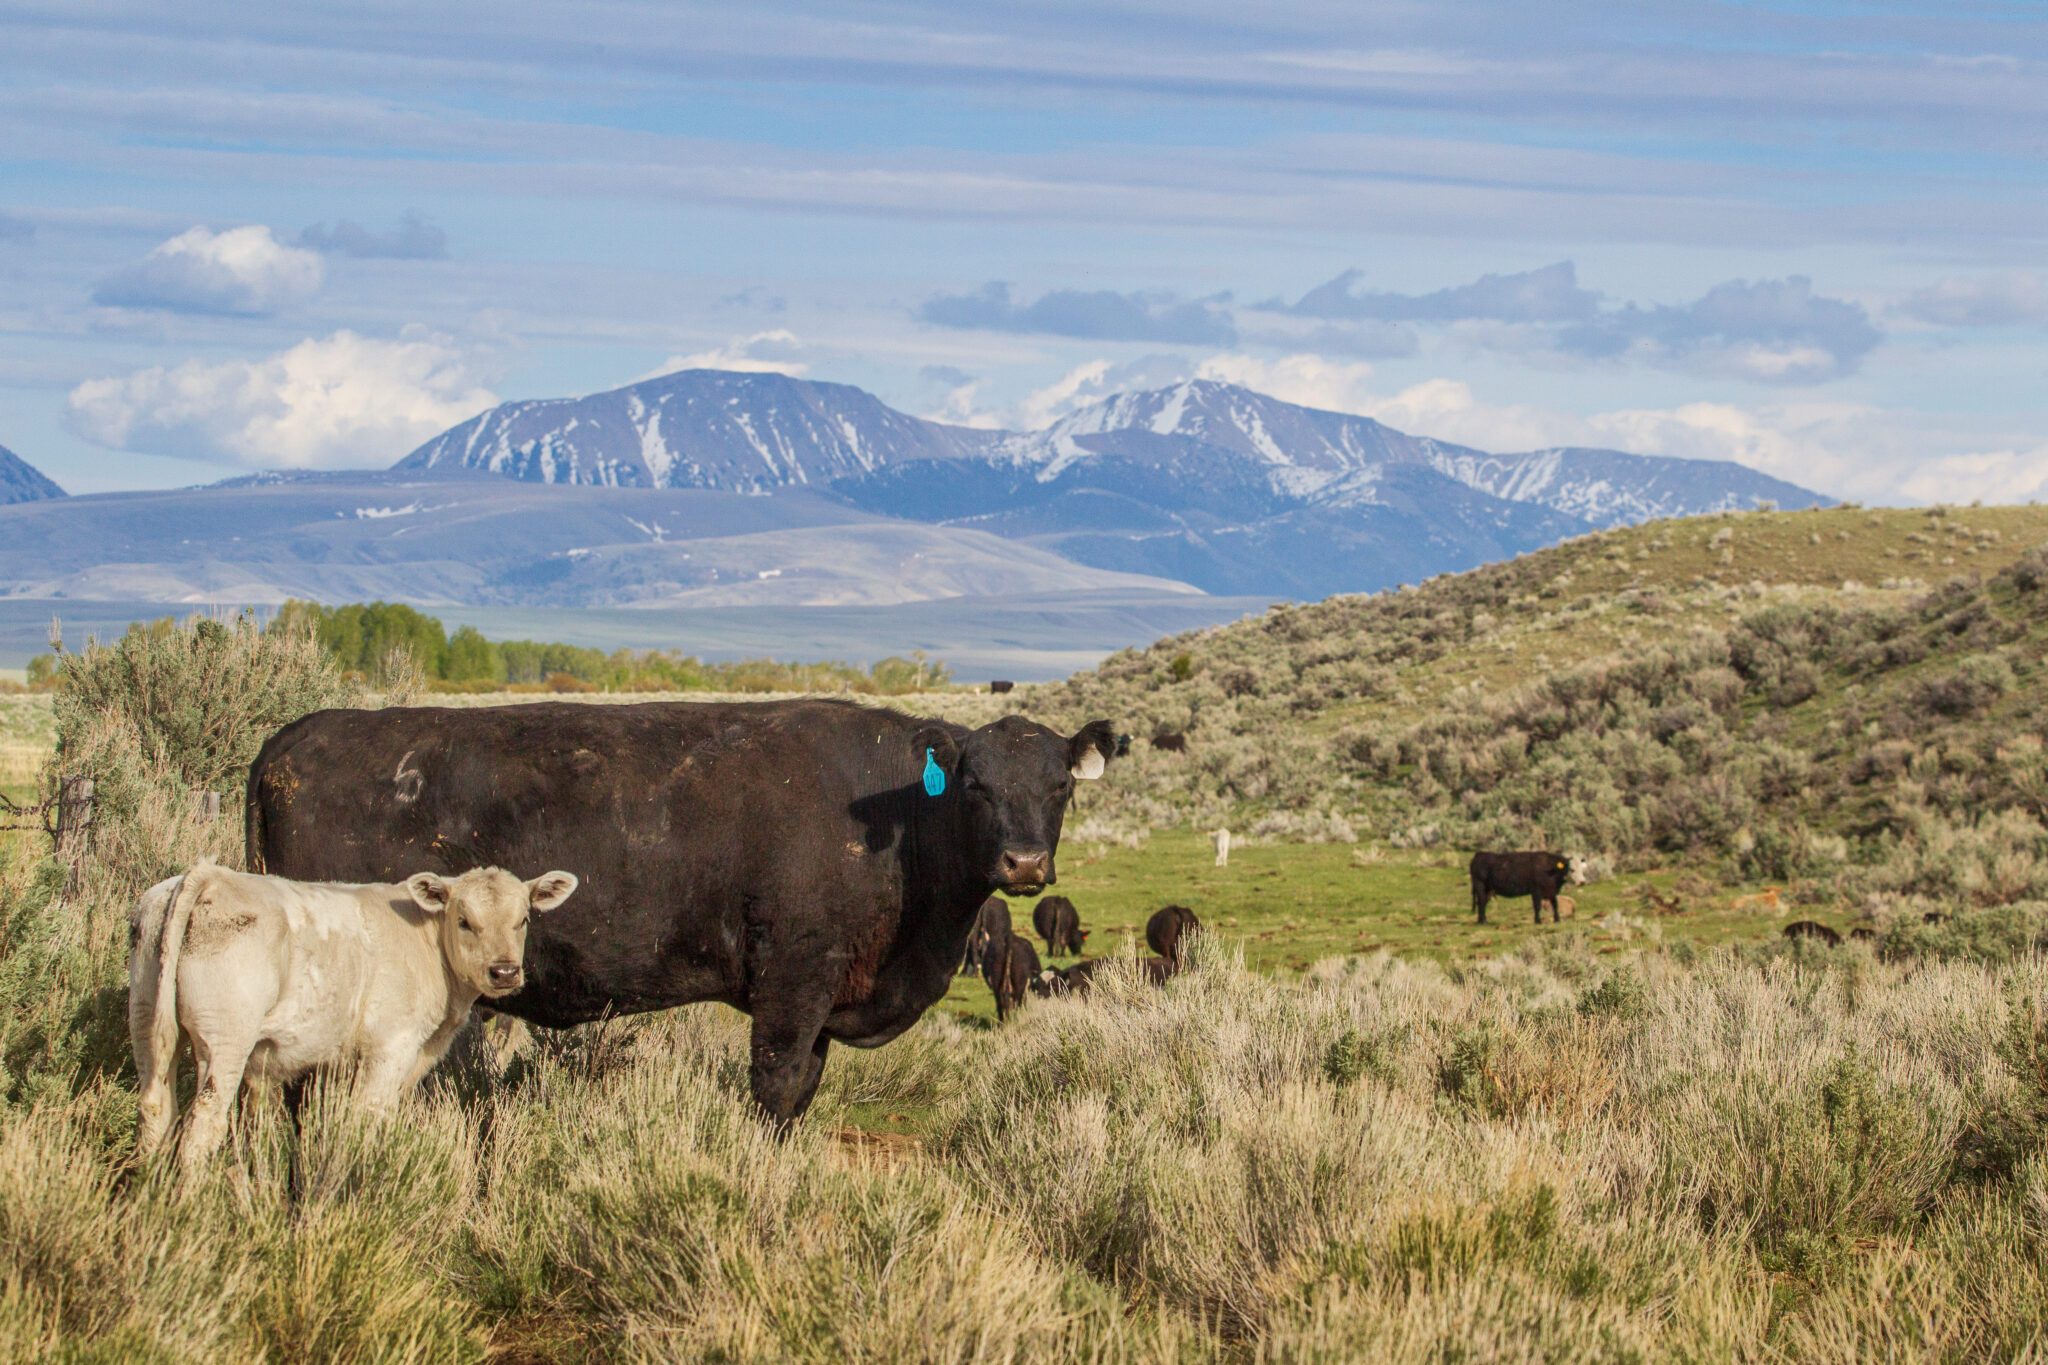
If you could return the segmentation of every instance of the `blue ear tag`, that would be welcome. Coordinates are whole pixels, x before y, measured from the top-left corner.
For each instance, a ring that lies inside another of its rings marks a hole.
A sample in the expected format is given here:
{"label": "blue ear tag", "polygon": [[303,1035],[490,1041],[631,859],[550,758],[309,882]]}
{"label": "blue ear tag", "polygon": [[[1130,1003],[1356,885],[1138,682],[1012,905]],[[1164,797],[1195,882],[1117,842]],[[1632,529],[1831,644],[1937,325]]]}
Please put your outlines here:
{"label": "blue ear tag", "polygon": [[928,796],[935,797],[942,795],[946,785],[945,771],[935,762],[932,749],[928,747],[925,767],[923,771],[923,784]]}

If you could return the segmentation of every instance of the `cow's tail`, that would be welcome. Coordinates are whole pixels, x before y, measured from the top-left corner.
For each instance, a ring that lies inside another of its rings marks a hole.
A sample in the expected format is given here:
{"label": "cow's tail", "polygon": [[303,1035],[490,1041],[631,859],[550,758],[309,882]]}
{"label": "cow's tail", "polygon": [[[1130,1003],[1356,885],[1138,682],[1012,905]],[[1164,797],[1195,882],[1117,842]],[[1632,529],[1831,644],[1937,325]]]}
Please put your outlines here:
{"label": "cow's tail", "polygon": [[175,1063],[179,1032],[177,1009],[177,971],[193,905],[216,866],[211,860],[201,860],[184,875],[165,913],[158,944],[158,981],[149,1041],[152,1075],[168,1076]]}
{"label": "cow's tail", "polygon": [[266,872],[265,843],[265,827],[260,777],[266,766],[260,753],[258,759],[252,764],[245,792],[245,856],[244,867],[250,872],[260,874]]}

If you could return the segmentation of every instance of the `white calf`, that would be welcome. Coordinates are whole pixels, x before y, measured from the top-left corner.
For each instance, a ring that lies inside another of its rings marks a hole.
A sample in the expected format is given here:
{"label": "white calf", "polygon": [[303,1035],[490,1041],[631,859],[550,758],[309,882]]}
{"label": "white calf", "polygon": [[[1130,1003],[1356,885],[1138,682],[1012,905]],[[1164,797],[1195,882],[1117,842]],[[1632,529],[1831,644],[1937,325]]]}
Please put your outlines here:
{"label": "white calf", "polygon": [[421,872],[400,885],[315,884],[241,873],[204,862],[144,893],[135,907],[128,1018],[141,1089],[140,1152],[151,1153],[163,1144],[177,1116],[174,1088],[180,1027],[191,1035],[198,1069],[196,1094],[179,1153],[187,1170],[199,1165],[220,1143],[243,1078],[284,1083],[322,1066],[354,1069],[356,1095],[371,1108],[387,1109],[440,1059],[478,997],[499,997],[518,989],[529,911],[553,910],[576,889],[577,877],[555,870],[525,883],[499,868],[472,870],[452,879]]}

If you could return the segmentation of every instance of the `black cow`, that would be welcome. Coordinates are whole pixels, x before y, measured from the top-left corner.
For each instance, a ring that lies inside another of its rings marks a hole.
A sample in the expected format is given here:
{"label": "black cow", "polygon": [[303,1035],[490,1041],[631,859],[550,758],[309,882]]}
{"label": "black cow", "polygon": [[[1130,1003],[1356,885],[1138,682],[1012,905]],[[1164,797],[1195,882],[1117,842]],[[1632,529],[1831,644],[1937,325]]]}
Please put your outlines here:
{"label": "black cow", "polygon": [[1470,863],[1472,901],[1479,925],[1487,923],[1486,910],[1492,896],[1531,896],[1536,923],[1541,925],[1544,905],[1549,904],[1554,924],[1558,919],[1557,896],[1570,879],[1570,861],[1566,856],[1552,852],[1529,851],[1508,853],[1477,852]]}
{"label": "black cow", "polygon": [[[1075,963],[1061,972],[1047,974],[1060,976],[1061,984],[1044,993],[1084,995],[1092,989],[1095,976],[1104,963],[1112,961],[1131,961],[1123,958],[1094,958]],[[1163,986],[1168,979],[1178,974],[1179,968],[1175,963],[1162,957],[1136,959],[1134,965],[1140,977],[1155,986]]]}
{"label": "black cow", "polygon": [[982,974],[994,996],[999,1022],[1006,1021],[1010,1013],[1019,1006],[1042,973],[1037,953],[1026,938],[1006,930],[1005,934],[991,942],[982,962]]}
{"label": "black cow", "polygon": [[1048,896],[1039,901],[1033,911],[1033,925],[1040,937],[1046,941],[1048,956],[1080,955],[1087,932],[1080,928],[1077,909],[1065,896]]}
{"label": "black cow", "polygon": [[1200,920],[1190,908],[1172,903],[1154,913],[1148,920],[1145,933],[1148,946],[1163,959],[1181,966],[1180,945],[1183,935],[1200,928]]}
{"label": "black cow", "polygon": [[998,896],[990,896],[981,906],[974,925],[970,930],[960,973],[975,973],[979,971],[986,950],[991,941],[1012,931],[1011,911],[1007,902]]}
{"label": "black cow", "polygon": [[1160,730],[1151,737],[1151,744],[1155,749],[1166,752],[1185,752],[1187,748],[1187,739],[1185,733]]}
{"label": "black cow", "polygon": [[551,1028],[713,999],[752,1014],[750,1081],[757,1104],[778,1124],[802,1114],[814,1093],[831,1040],[869,1048],[893,1040],[945,995],[981,905],[995,889],[1034,896],[1056,879],[1055,854],[1075,779],[1099,776],[1116,742],[1109,722],[1092,722],[1071,738],[1015,715],[972,730],[843,701],[532,705],[315,712],[267,741],[249,773],[247,850],[250,868],[304,880],[392,881],[422,870],[453,874],[478,866],[574,869],[580,894],[528,930],[523,987],[493,1008]]}
{"label": "black cow", "polygon": [[1830,947],[1840,946],[1843,941],[1839,933],[1827,925],[1815,921],[1804,920],[1787,924],[1781,932],[1788,940],[1809,939],[1819,941]]}
{"label": "black cow", "polygon": [[1851,929],[1849,936],[1852,941],[1863,942],[1874,942],[1878,937],[1876,930],[1868,927],[1857,927]]}

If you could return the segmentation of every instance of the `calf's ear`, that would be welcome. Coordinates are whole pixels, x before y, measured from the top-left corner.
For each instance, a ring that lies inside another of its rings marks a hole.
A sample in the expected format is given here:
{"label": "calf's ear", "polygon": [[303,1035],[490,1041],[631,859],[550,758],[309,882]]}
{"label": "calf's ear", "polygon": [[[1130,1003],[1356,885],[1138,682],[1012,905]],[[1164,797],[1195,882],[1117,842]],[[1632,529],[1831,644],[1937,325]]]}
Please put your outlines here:
{"label": "calf's ear", "polygon": [[445,879],[431,872],[421,872],[409,877],[404,884],[415,903],[424,911],[430,914],[441,914],[447,909],[452,892],[451,884]]}
{"label": "calf's ear", "polygon": [[579,878],[565,871],[556,870],[547,872],[525,883],[528,894],[530,907],[536,912],[545,912],[556,908],[566,901],[579,885]]}
{"label": "calf's ear", "polygon": [[1099,778],[1105,770],[1107,761],[1117,753],[1117,742],[1113,727],[1108,720],[1097,720],[1087,724],[1068,742],[1067,753],[1069,771],[1076,779],[1091,780]]}

